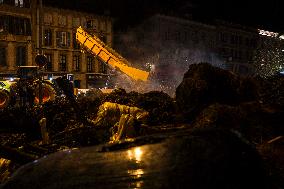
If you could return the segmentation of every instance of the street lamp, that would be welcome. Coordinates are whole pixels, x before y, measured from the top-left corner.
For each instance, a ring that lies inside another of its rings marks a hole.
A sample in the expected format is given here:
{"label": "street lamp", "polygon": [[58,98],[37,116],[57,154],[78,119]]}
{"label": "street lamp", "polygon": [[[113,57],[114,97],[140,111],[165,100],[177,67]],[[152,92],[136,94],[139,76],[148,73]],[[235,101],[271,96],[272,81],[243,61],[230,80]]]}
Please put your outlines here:
{"label": "street lamp", "polygon": [[43,100],[43,91],[42,86],[43,68],[47,61],[46,57],[43,54],[42,47],[43,39],[42,35],[43,36],[42,18],[42,0],[39,0],[38,12],[39,30],[39,44],[38,48],[39,52],[35,59],[36,63],[39,67],[39,104],[42,104]]}

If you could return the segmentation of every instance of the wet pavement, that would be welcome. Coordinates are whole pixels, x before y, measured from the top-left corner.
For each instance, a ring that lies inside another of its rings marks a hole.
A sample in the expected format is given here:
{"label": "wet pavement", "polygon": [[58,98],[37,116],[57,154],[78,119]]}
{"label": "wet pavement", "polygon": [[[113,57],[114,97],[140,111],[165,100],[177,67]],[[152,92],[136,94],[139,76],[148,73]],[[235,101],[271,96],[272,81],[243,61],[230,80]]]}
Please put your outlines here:
{"label": "wet pavement", "polygon": [[103,145],[63,151],[47,156],[21,167],[5,185],[0,188],[11,188],[93,188],[266,188],[267,181],[264,173],[262,169],[260,160],[255,150],[234,133],[229,131],[209,130],[191,132],[187,130],[183,130],[178,132],[148,136],[115,144],[107,144]]}

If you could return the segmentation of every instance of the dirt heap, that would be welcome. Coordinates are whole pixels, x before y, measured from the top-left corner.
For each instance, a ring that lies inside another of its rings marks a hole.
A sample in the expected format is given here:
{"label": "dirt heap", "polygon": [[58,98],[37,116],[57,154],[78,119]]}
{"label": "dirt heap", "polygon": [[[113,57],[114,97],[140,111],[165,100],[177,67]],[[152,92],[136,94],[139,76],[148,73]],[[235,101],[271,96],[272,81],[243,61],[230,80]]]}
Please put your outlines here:
{"label": "dirt heap", "polygon": [[[152,91],[147,93],[127,92],[123,89],[117,89],[109,94],[103,94],[98,90],[93,90],[75,97],[70,92],[71,88],[68,82],[62,81],[63,88],[67,94],[63,96],[59,96],[53,101],[40,106],[28,107],[9,107],[0,111],[0,119],[1,125],[0,129],[1,157],[12,161],[13,166],[9,162],[9,171],[12,172],[21,165],[49,154],[66,149],[102,144],[108,141],[107,134],[108,130],[101,128],[95,128],[90,121],[96,117],[99,106],[105,102],[112,102],[129,106],[133,106],[149,111],[149,117],[143,126],[144,133],[142,135],[160,134],[184,129],[188,129],[198,133],[201,130],[212,130],[213,136],[208,136],[210,140],[220,144],[222,136],[217,136],[214,130],[218,133],[225,133],[232,132],[236,134],[259,152],[263,159],[270,179],[280,187],[284,176],[284,165],[279,156],[283,155],[284,148],[282,143],[273,139],[284,135],[283,123],[284,111],[284,79],[279,75],[266,79],[255,77],[241,77],[230,72],[213,66],[207,63],[191,64],[189,69],[185,74],[183,80],[176,90],[175,99],[160,91]],[[47,119],[46,126],[51,141],[47,144],[42,144],[39,122],[43,117]],[[232,149],[222,148],[226,155]],[[280,144],[275,145],[275,140]],[[198,149],[198,145],[192,147]],[[8,171],[4,171],[6,176]]]}
{"label": "dirt heap", "polygon": [[[217,68],[205,63],[200,64],[194,64],[190,66],[188,72],[185,73],[183,81],[178,87],[176,91],[176,101],[180,110],[184,117],[186,122],[191,123],[191,128],[196,129],[211,128],[227,130],[231,130],[237,133],[256,147],[262,155],[273,181],[274,181],[283,187],[283,183],[284,173],[284,162],[280,160],[283,155],[284,147],[282,143],[275,139],[284,136],[283,118],[284,116],[284,77],[280,75],[274,75],[269,78],[251,77],[240,77],[228,71]],[[279,144],[273,145],[276,140]]]}

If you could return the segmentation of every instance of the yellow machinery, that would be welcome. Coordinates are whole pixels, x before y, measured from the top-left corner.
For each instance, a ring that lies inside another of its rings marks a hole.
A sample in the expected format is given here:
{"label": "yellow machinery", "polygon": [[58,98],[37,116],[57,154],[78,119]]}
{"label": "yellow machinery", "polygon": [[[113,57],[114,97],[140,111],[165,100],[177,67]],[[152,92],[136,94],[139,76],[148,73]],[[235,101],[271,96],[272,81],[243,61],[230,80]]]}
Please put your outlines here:
{"label": "yellow machinery", "polygon": [[36,66],[19,66],[17,72],[17,77],[12,80],[4,80],[0,81],[0,109],[3,109],[10,105],[15,105],[16,101],[25,98],[27,99],[27,94],[33,92],[34,98],[34,103],[37,104],[39,103],[39,83],[41,83],[42,87],[41,86],[42,94],[42,101],[43,103],[54,100],[56,95],[56,91],[54,88],[53,82],[48,80],[40,81],[37,77],[38,67]]}
{"label": "yellow machinery", "polygon": [[12,87],[15,83],[16,82],[12,82],[8,80],[6,81],[0,81],[0,109],[2,109],[8,106],[10,102],[10,95],[11,85]]}
{"label": "yellow machinery", "polygon": [[[3,109],[9,105],[11,101],[11,98],[20,96],[19,95],[17,91],[19,90],[18,89],[17,82],[13,81],[6,80],[4,81],[0,81],[0,109]],[[55,99],[56,92],[51,82],[47,80],[42,82],[42,92],[43,90],[42,98],[42,102],[45,103],[49,101],[51,101]],[[31,83],[33,86],[35,92],[34,101],[35,104],[39,104],[39,82],[40,81],[36,80]]]}
{"label": "yellow machinery", "polygon": [[147,81],[149,74],[149,72],[145,71],[135,68],[131,67],[129,62],[123,58],[117,53],[112,49],[103,43],[98,37],[90,35],[85,31],[84,31],[82,27],[78,27],[76,35],[77,41],[79,41],[81,45],[90,51],[96,56],[98,57],[107,64],[111,65],[114,68],[118,69],[127,75],[135,80],[138,80]]}
{"label": "yellow machinery", "polygon": [[[41,85],[42,85],[42,102],[45,103],[49,101],[53,101],[54,100],[56,95],[56,91],[53,86],[51,81],[47,80],[45,81],[43,81]],[[39,104],[39,85],[37,84],[35,88],[35,97],[34,102],[35,104]]]}

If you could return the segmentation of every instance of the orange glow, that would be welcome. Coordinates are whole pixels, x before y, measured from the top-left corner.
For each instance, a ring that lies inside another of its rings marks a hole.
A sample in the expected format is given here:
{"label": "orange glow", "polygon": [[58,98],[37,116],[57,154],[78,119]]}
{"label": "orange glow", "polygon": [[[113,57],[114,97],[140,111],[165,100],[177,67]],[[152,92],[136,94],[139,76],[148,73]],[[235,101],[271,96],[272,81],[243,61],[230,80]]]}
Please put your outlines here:
{"label": "orange glow", "polygon": [[[42,89],[42,102],[45,103],[49,101],[54,99],[55,97],[55,92],[53,88],[47,84],[43,84]],[[36,104],[39,103],[39,90],[37,87],[36,92],[36,93],[34,101]]]}
{"label": "orange glow", "polygon": [[129,170],[127,171],[129,175],[133,176],[135,178],[140,178],[144,173],[143,169],[137,169],[135,170]]}
{"label": "orange glow", "polygon": [[[50,100],[51,96],[49,90],[45,88],[43,89],[43,93],[42,102],[44,103]],[[39,103],[39,98],[37,95],[35,98],[35,103]]]}
{"label": "orange glow", "polygon": [[149,74],[150,73],[142,70],[141,70],[128,66],[129,64],[126,60],[116,53],[112,52],[114,50],[112,50],[103,43],[100,39],[95,36],[90,35],[81,28],[83,27],[79,27],[77,30],[76,37],[79,42],[85,47],[90,50],[94,54],[102,59],[105,63],[109,64],[113,67],[118,69],[127,75],[136,80],[138,80],[147,81]]}
{"label": "orange glow", "polygon": [[130,160],[134,160],[138,163],[141,162],[142,158],[143,152],[140,147],[136,147],[136,148],[129,150],[128,151],[128,157]]}
{"label": "orange glow", "polygon": [[0,108],[5,107],[7,104],[9,97],[7,94],[1,91],[0,92]]}

